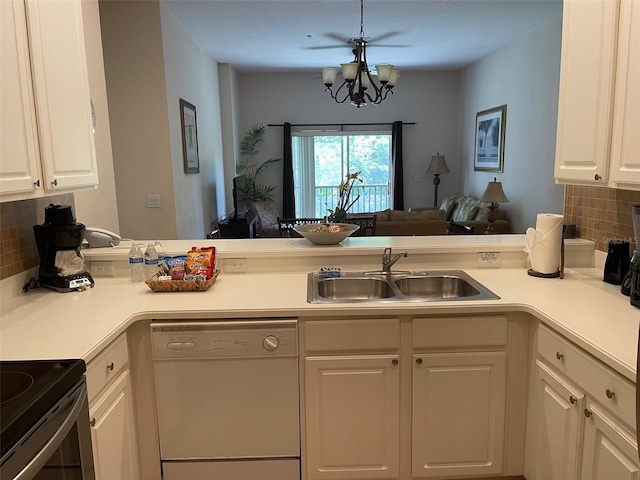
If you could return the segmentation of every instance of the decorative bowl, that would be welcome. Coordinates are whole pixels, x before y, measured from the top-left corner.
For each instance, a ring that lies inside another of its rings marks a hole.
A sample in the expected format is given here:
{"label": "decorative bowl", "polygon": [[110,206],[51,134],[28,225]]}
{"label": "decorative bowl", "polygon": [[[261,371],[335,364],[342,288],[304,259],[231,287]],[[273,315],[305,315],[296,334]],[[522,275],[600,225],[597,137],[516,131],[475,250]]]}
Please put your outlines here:
{"label": "decorative bowl", "polygon": [[316,223],[312,224],[297,225],[292,229],[314,244],[319,245],[336,245],[360,228],[357,224],[337,223]]}

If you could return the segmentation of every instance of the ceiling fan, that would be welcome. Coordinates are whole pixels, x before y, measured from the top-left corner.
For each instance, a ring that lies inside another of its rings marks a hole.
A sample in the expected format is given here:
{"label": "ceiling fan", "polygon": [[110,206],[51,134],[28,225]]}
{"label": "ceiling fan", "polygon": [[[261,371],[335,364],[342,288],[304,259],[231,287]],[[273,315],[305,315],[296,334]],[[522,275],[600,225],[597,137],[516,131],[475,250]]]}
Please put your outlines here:
{"label": "ceiling fan", "polygon": [[381,44],[377,42],[396,36],[403,32],[397,31],[388,32],[373,38],[364,36],[364,9],[363,0],[360,0],[360,35],[357,37],[350,37],[341,35],[337,33],[325,33],[322,36],[328,39],[335,40],[341,43],[333,45],[311,46],[305,48],[312,50],[317,50],[343,48],[346,45],[356,45],[364,41],[368,44],[374,43],[376,47],[395,48],[403,48],[408,46],[406,45],[388,44]]}

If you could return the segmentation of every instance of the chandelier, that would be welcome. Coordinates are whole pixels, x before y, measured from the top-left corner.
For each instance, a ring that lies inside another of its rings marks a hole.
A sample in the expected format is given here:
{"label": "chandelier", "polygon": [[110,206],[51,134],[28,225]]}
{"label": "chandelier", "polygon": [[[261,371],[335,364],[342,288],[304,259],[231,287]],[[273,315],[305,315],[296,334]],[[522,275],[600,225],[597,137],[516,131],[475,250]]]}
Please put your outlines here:
{"label": "chandelier", "polygon": [[[332,87],[336,80],[339,69],[334,67],[327,67],[322,69],[322,77],[326,90],[337,103],[343,103],[348,100],[358,108],[368,104],[380,104],[391,92],[397,82],[400,72],[394,69],[394,65],[386,64],[375,65],[376,76],[372,74],[367,62],[366,51],[367,44],[370,38],[364,37],[363,18],[363,0],[360,0],[360,37],[349,39],[356,47],[352,50],[355,58],[352,62],[341,64],[343,82],[334,93]],[[377,75],[378,85],[374,79]]]}

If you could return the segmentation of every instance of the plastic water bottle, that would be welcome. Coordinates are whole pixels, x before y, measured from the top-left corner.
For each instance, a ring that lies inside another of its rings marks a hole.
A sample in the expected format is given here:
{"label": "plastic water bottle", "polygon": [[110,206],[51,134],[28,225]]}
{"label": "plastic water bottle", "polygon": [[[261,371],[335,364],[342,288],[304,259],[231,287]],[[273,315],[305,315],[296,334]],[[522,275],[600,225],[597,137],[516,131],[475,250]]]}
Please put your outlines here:
{"label": "plastic water bottle", "polygon": [[134,242],[130,250],[129,255],[129,260],[131,275],[131,283],[138,283],[143,282],[145,278],[145,274],[144,257],[142,251],[137,243]]}
{"label": "plastic water bottle", "polygon": [[144,263],[145,267],[146,277],[153,277],[158,271],[158,255],[153,243],[149,242],[146,249],[144,256]]}
{"label": "plastic water bottle", "polygon": [[160,241],[155,241],[154,246],[158,256],[158,265],[159,267],[163,266],[163,265],[165,261],[165,251]]}

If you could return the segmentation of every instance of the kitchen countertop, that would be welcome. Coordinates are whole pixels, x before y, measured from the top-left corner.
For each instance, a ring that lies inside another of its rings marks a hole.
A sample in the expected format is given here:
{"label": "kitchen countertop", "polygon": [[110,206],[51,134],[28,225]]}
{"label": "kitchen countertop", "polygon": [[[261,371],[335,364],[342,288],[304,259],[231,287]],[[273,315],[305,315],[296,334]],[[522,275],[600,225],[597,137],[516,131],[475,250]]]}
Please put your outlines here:
{"label": "kitchen countertop", "polygon": [[[337,311],[342,315],[391,315],[401,310],[404,315],[482,313],[524,311],[530,313],[562,334],[635,383],[638,331],[640,311],[629,304],[628,298],[619,293],[619,287],[602,282],[602,268],[567,268],[563,279],[545,279],[528,276],[524,265],[519,267],[495,268],[463,268],[466,272],[499,296],[500,300],[423,303],[404,302],[365,304],[307,304],[307,270],[294,272],[280,271],[242,274],[221,273],[212,287],[205,292],[154,293],[144,284],[131,284],[128,277],[97,278],[95,287],[84,292],[60,293],[44,289],[11,295],[8,291],[25,282],[20,278],[4,280],[0,286],[3,292],[0,308],[0,360],[59,358],[82,358],[89,361],[133,322],[151,319],[210,319],[215,318],[324,316]],[[447,249],[445,244],[414,241],[415,237],[359,242],[353,241],[335,248],[320,249],[283,239],[273,241],[251,240],[251,247],[259,246],[274,260],[285,261],[297,245],[301,258],[331,259],[334,265],[375,251],[377,258],[381,245],[407,249],[410,255],[429,252],[433,255],[464,249],[514,251],[519,239],[503,240],[504,248],[482,236],[480,240],[462,237]],[[257,256],[256,247],[246,252],[246,241],[207,240],[163,242],[168,253],[184,252],[192,245],[217,245],[220,259]],[[93,261],[109,258],[116,261],[126,259],[127,250],[96,249],[84,255]],[[395,268],[401,269],[402,259]]]}

